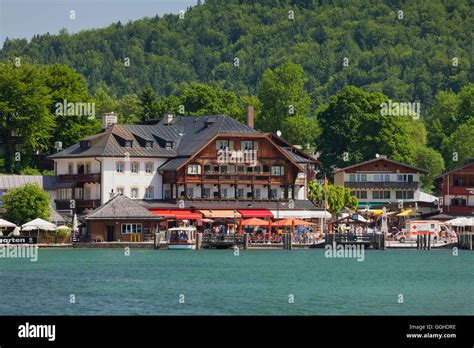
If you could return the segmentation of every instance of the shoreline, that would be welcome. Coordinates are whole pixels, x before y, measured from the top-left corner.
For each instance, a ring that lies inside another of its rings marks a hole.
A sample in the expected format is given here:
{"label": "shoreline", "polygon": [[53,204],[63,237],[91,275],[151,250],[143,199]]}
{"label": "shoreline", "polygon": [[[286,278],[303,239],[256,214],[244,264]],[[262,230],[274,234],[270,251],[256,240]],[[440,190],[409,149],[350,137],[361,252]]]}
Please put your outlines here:
{"label": "shoreline", "polygon": [[[49,244],[6,244],[0,245],[0,247],[15,246],[29,247],[34,246],[43,249],[119,249],[123,248],[140,249],[169,250],[166,244],[162,244],[158,249],[154,249],[154,242],[103,242],[99,243]],[[283,244],[265,244],[261,244],[249,245],[247,250],[284,250]],[[292,250],[321,249],[325,248],[325,242],[321,242],[316,244],[292,244]],[[399,243],[397,244],[387,245],[385,250],[417,250],[416,244],[405,244]],[[432,245],[432,250],[441,249],[451,249],[454,247],[460,247],[456,244],[452,243],[450,244],[442,244]],[[233,246],[228,248],[203,248],[199,250],[234,250]],[[367,250],[380,250],[382,249],[377,249],[367,248]],[[243,248],[239,248],[239,250],[244,250]]]}

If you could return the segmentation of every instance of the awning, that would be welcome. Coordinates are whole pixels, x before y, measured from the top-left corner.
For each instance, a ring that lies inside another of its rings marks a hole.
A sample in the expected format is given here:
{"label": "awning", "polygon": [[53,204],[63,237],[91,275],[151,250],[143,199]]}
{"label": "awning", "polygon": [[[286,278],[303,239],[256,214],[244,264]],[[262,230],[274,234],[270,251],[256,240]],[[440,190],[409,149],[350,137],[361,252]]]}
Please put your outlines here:
{"label": "awning", "polygon": [[410,213],[412,213],[412,209],[408,209],[396,215],[397,216],[403,216],[414,215]]}
{"label": "awning", "polygon": [[265,209],[239,209],[238,212],[241,213],[242,217],[245,218],[273,218],[274,216],[269,210]]}
{"label": "awning", "polygon": [[190,209],[182,209],[178,210],[168,209],[150,209],[150,212],[156,215],[164,218],[180,220],[200,220],[202,217],[200,213],[191,211]]}
{"label": "awning", "polygon": [[310,218],[324,218],[329,219],[333,216],[327,211],[305,211],[309,214]]}
{"label": "awning", "polygon": [[291,218],[306,219],[321,218],[331,218],[332,215],[328,212],[323,211],[297,210],[270,210],[270,211],[276,219]]}
{"label": "awning", "polygon": [[236,218],[240,218],[243,216],[238,211],[230,210],[199,210],[200,213],[204,215],[204,217],[213,219],[218,218],[227,218],[232,219]]}

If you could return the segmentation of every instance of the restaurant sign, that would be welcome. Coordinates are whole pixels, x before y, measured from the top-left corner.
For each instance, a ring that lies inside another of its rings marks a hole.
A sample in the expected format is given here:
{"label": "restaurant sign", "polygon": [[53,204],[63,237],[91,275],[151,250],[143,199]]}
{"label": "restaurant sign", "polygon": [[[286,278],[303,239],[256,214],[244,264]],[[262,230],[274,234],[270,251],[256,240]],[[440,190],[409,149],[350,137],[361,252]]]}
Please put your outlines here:
{"label": "restaurant sign", "polygon": [[0,237],[0,245],[15,244],[36,244],[37,242],[37,237],[32,237],[27,236],[23,237]]}

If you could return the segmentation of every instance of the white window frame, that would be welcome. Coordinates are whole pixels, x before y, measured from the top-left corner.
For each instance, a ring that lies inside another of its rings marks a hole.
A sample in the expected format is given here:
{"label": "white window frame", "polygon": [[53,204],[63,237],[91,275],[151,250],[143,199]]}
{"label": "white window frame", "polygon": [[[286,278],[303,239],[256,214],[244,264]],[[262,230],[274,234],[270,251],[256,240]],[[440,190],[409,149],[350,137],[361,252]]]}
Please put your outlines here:
{"label": "white window frame", "polygon": [[216,140],[217,150],[223,150],[230,149],[230,140]]}
{"label": "white window frame", "polygon": [[189,164],[188,167],[187,174],[192,175],[199,175],[201,171],[200,169],[200,165],[198,164]]}
{"label": "white window frame", "polygon": [[145,165],[145,173],[148,174],[152,174],[154,171],[154,163],[152,162],[146,162]]}
{"label": "white window frame", "polygon": [[149,186],[145,188],[145,199],[148,200],[153,200],[154,198],[154,188],[151,186]]}
{"label": "white window frame", "polygon": [[254,150],[255,148],[255,142],[250,140],[243,140],[241,143],[241,149],[242,151],[249,150]]}
{"label": "white window frame", "polygon": [[284,174],[284,167],[282,166],[272,166],[271,169],[272,173],[271,171],[272,176],[283,176]]}
{"label": "white window frame", "polygon": [[140,223],[124,223],[122,224],[121,225],[121,234],[137,234],[142,233],[143,229],[142,228],[142,224]]}
{"label": "white window frame", "polygon": [[84,191],[82,187],[78,187],[74,188],[74,198],[77,199],[81,200],[84,199]]}
{"label": "white window frame", "polygon": [[[133,174],[138,174],[140,170],[140,162],[136,161],[132,161],[134,162],[131,162],[130,167],[130,172]],[[136,171],[133,169],[136,168]]]}
{"label": "white window frame", "polygon": [[123,174],[125,171],[125,162],[121,161],[117,161],[116,164],[116,173],[120,173]]}

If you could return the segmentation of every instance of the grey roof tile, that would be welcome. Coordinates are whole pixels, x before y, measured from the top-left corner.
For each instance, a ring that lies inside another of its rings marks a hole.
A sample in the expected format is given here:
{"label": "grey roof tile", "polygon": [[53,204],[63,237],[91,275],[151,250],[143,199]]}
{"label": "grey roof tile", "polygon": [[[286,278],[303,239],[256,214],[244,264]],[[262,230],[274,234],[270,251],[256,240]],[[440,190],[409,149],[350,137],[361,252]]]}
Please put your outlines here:
{"label": "grey roof tile", "polygon": [[[115,125],[97,134],[83,139],[92,141],[90,148],[84,149],[77,143],[62,151],[49,157],[53,159],[57,158],[111,156],[123,156],[127,152],[133,157],[165,157],[190,156],[198,150],[218,134],[259,134],[255,130],[228,116],[218,115],[214,116],[200,116],[176,117],[171,125],[166,125],[161,121],[154,125]],[[155,140],[152,148],[143,147],[136,138],[137,137],[147,140]],[[135,140],[131,148],[126,148],[120,139],[129,140]],[[173,141],[173,149],[166,149],[165,144],[161,142]],[[207,127],[206,122],[212,119],[215,122]]]}
{"label": "grey roof tile", "polygon": [[159,219],[156,215],[151,213],[147,208],[142,205],[142,201],[133,200],[123,195],[118,195],[113,198],[101,206],[97,208],[85,216],[85,220],[93,220],[116,219],[150,219],[155,220]]}

